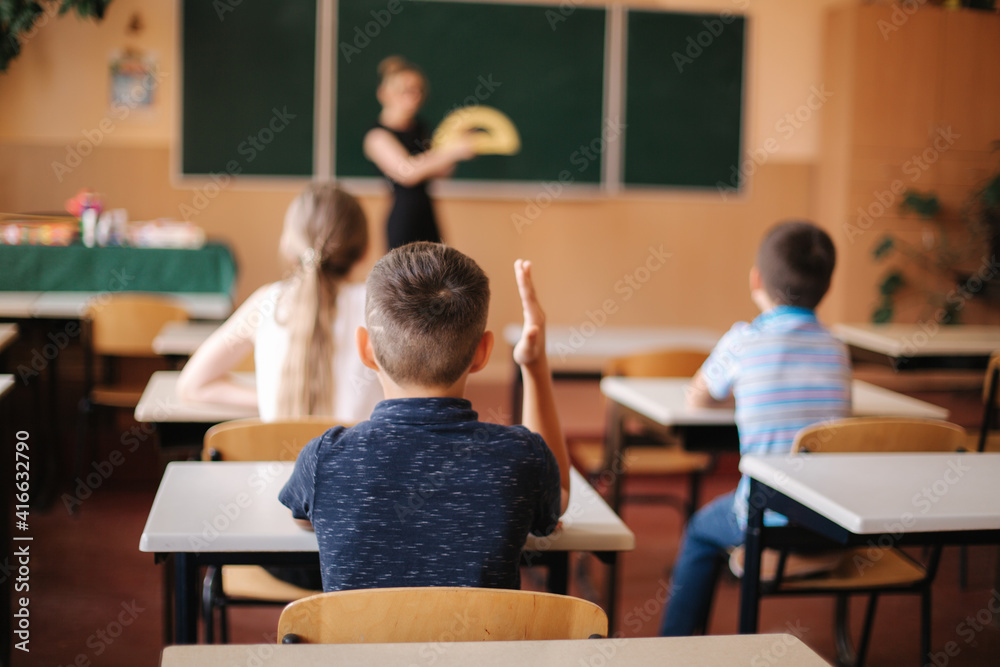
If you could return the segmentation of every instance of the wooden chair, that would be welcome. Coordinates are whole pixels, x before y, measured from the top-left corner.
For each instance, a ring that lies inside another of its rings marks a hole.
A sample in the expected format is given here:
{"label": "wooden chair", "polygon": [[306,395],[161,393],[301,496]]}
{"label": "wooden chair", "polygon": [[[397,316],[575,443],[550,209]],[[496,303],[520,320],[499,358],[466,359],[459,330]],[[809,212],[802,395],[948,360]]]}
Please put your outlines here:
{"label": "wooden chair", "polygon": [[541,592],[463,587],[417,587],[350,590],[319,594],[290,603],[282,612],[278,626],[279,643],[378,643],[582,639],[607,635],[608,623],[606,614],[599,606],[580,598]]}
{"label": "wooden chair", "polygon": [[[632,433],[623,436],[621,461],[607,461],[605,441],[570,441],[570,455],[576,467],[594,482],[599,482],[602,476],[608,477],[610,503],[615,512],[619,512],[622,499],[622,478],[626,476],[660,476],[687,475],[689,482],[689,492],[686,500],[670,496],[630,494],[623,499],[635,502],[666,501],[680,504],[687,518],[697,509],[701,475],[712,467],[713,459],[709,454],[686,451],[679,440],[664,444],[662,435],[651,438]],[[697,372],[708,355],[700,350],[673,349],[632,355],[613,359],[606,366],[603,375],[608,376],[639,377],[691,377]],[[609,413],[606,438],[613,437],[613,430],[626,430],[627,424],[616,422]],[[657,444],[648,444],[654,439]]]}
{"label": "wooden chair", "polygon": [[[867,650],[878,597],[882,593],[915,594],[921,596],[921,656],[929,655],[931,623],[931,587],[940,558],[941,546],[933,547],[922,564],[896,547],[865,546],[822,553],[815,557],[793,555],[783,550],[774,558],[771,572],[762,571],[762,595],[835,595],[835,634],[839,664],[862,664]],[[816,424],[799,432],[793,446],[793,453],[926,452],[961,451],[965,440],[965,431],[958,425],[940,420],[887,418],[849,418]],[[868,603],[860,638],[856,651],[850,638],[848,612],[849,596],[853,594],[868,594]],[[731,568],[738,577],[742,574],[743,551],[742,546],[734,551],[730,560]],[[823,568],[810,568],[817,558],[827,562]],[[798,560],[799,573],[790,573],[793,558]]]}
{"label": "wooden chair", "polygon": [[[263,422],[257,418],[235,420],[214,425],[205,433],[202,459],[206,461],[294,461],[301,449],[311,440],[335,425],[346,425],[328,418],[306,417],[300,419],[271,422]],[[228,643],[228,607],[232,605],[283,605],[300,598],[315,595],[317,591],[304,588],[277,579],[260,566],[244,565],[225,565],[220,569],[213,566],[207,567],[203,587],[202,603],[206,643],[214,643],[214,624],[217,610],[219,619],[220,638],[223,643]]]}
{"label": "wooden chair", "polygon": [[991,355],[984,380],[983,393],[984,412],[975,448],[976,452],[993,451],[1000,451],[1000,432],[995,431],[1000,428],[1000,378],[1000,349]]}
{"label": "wooden chair", "polygon": [[87,463],[95,458],[96,443],[91,443],[91,423],[96,407],[134,409],[153,371],[167,368],[167,364],[152,348],[153,340],[165,323],[172,321],[187,321],[187,311],[177,301],[157,294],[120,292],[103,294],[91,300],[86,307],[81,321],[84,356],[84,396],[80,404],[76,468],[77,476],[84,474]]}

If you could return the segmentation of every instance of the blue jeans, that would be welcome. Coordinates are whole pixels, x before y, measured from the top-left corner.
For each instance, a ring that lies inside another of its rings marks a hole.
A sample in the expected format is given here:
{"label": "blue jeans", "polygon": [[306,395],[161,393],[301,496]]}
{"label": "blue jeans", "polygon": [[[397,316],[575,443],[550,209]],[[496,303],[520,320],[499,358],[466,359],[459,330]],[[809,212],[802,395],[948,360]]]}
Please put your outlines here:
{"label": "blue jeans", "polygon": [[744,530],[740,528],[733,507],[734,491],[715,499],[694,514],[686,527],[672,575],[668,605],[661,621],[660,636],[690,636],[704,618],[712,598],[717,561],[727,550],[744,542]]}

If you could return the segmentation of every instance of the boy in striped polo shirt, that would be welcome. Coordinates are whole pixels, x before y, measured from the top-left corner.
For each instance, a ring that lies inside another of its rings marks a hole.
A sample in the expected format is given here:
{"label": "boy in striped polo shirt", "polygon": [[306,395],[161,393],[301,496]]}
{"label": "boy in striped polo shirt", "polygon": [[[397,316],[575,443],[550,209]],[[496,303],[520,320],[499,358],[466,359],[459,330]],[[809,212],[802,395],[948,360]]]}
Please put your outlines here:
{"label": "boy in striped polo shirt", "polygon": [[[848,416],[851,410],[851,369],[846,348],[819,323],[813,311],[828,290],[835,261],[835,250],[829,235],[809,222],[793,221],[778,224],[768,231],[761,243],[750,276],[751,297],[762,313],[750,323],[737,322],[722,338],[690,384],[688,404],[698,407],[718,407],[735,402],[735,417],[742,453],[782,453],[790,451],[797,431],[816,422]],[[673,572],[669,602],[661,622],[661,636],[691,635],[703,620],[711,598],[716,562],[731,548],[743,544],[748,512],[749,479],[743,476],[736,490],[713,500],[694,514],[686,527]],[[765,515],[765,525],[781,525],[786,519],[779,514]]]}

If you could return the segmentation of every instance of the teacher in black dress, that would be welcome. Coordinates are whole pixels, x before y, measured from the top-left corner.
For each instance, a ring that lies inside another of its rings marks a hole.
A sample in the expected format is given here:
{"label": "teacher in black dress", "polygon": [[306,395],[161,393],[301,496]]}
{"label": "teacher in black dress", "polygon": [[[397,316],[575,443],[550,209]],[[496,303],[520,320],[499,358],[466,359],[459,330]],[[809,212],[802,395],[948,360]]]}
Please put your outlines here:
{"label": "teacher in black dress", "polygon": [[441,238],[427,186],[431,179],[450,176],[457,162],[470,159],[475,155],[471,140],[461,139],[439,148],[430,148],[430,133],[416,116],[427,95],[427,80],[420,68],[399,56],[390,56],[381,62],[378,69],[380,80],[376,96],[382,107],[378,121],[365,136],[363,146],[366,157],[376,165],[388,181],[394,198],[387,225],[388,250],[415,241],[441,242]]}

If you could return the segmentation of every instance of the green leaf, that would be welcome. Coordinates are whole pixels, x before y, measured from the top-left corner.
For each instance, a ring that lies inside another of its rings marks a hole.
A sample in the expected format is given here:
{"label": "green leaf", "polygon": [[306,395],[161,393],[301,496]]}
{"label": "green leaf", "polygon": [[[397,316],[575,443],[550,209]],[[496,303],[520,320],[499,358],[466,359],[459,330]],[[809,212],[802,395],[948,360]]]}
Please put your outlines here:
{"label": "green leaf", "polygon": [[905,279],[901,273],[897,271],[894,271],[886,275],[879,287],[879,293],[887,297],[888,297],[894,294],[906,284]]}
{"label": "green leaf", "polygon": [[891,322],[893,317],[893,305],[891,301],[886,299],[881,302],[876,310],[872,314],[871,319],[872,323],[881,324]]}
{"label": "green leaf", "polygon": [[889,235],[886,235],[879,241],[873,249],[872,252],[873,257],[877,260],[882,258],[892,250],[895,245],[895,241],[893,237]]}
{"label": "green leaf", "polygon": [[936,195],[929,193],[925,194],[915,190],[908,190],[904,192],[902,200],[900,204],[900,211],[904,213],[908,212],[912,212],[925,219],[931,219],[937,216],[941,209],[940,203]]}

